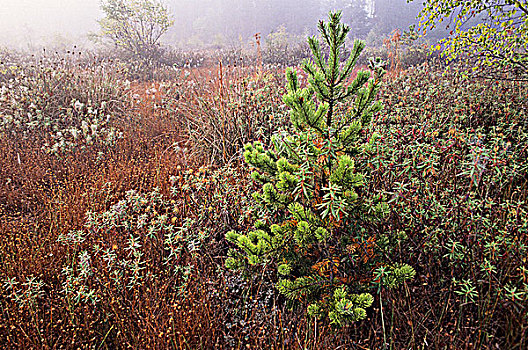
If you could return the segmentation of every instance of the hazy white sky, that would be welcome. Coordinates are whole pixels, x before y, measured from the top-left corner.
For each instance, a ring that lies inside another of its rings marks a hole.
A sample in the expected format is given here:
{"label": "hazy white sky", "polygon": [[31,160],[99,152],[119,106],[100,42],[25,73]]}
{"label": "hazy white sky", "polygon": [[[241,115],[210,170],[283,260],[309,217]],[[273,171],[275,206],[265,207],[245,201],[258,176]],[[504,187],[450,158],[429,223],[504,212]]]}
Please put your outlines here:
{"label": "hazy white sky", "polygon": [[59,34],[65,37],[69,37],[74,38],[86,33],[97,29],[97,24],[96,20],[100,17],[99,0],[0,0],[0,40],[19,41],[31,41],[35,42],[50,41],[47,37]]}

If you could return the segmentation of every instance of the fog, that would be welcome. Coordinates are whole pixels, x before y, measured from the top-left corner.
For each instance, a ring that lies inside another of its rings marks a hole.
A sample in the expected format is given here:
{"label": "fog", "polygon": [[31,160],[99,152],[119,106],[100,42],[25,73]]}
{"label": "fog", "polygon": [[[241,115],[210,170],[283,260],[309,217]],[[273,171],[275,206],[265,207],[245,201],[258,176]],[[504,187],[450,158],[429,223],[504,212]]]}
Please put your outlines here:
{"label": "fog", "polygon": [[[295,35],[305,35],[314,32],[318,20],[325,17],[328,10],[343,9],[343,20],[353,27],[353,35],[364,39],[373,28],[379,33],[385,33],[397,26],[404,29],[413,22],[418,10],[418,0],[409,5],[406,0],[162,0],[168,7],[175,24],[164,37],[163,41],[174,46],[184,47],[223,46],[249,41],[255,33],[260,32],[264,38],[270,33],[282,28]],[[54,48],[75,45],[81,48],[93,46],[88,34],[97,32],[99,27],[97,20],[104,16],[100,8],[100,0],[0,0],[0,45],[23,50],[34,50],[45,46]]]}
{"label": "fog", "polygon": [[21,49],[29,49],[44,45],[53,45],[66,44],[70,41],[80,44],[88,43],[87,33],[98,30],[97,19],[102,16],[99,6],[99,0],[0,0],[0,45],[5,45]]}

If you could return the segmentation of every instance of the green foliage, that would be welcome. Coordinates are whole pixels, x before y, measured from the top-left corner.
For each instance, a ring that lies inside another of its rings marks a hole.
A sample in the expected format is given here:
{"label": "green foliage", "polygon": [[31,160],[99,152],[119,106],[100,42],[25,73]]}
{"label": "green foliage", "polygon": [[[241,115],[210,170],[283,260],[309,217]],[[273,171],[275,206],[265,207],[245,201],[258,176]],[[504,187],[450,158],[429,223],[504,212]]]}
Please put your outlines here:
{"label": "green foliage", "polygon": [[[437,51],[443,49],[443,55],[449,60],[469,56],[475,59],[474,70],[479,70],[481,66],[489,67],[496,73],[510,72],[524,79],[528,78],[528,12],[528,2],[521,0],[493,0],[449,1],[427,0],[420,15],[422,28],[424,33],[433,29],[445,20],[450,20],[447,29],[451,29],[449,38],[442,40],[436,47]],[[473,25],[468,26],[468,21],[472,21]]]}
{"label": "green foliage", "polygon": [[370,124],[373,114],[381,109],[381,104],[375,101],[383,71],[377,61],[372,63],[374,79],[368,71],[359,71],[354,79],[349,79],[364,45],[361,41],[355,40],[350,57],[340,66],[342,52],[350,28],[340,23],[341,13],[332,13],[328,23],[320,22],[319,30],[329,50],[328,55],[323,54],[319,40],[314,37],[308,39],[314,62],[305,61],[303,67],[308,76],[308,85],[302,89],[296,70],[287,69],[287,92],[282,99],[290,109],[290,118],[295,132],[277,134],[272,139],[272,147],[265,149],[261,142],[246,145],[244,156],[247,163],[254,168],[253,179],[263,187],[253,195],[257,203],[255,210],[258,218],[253,231],[246,233],[228,232],[226,239],[236,245],[225,265],[231,268],[254,267],[261,265],[275,266],[279,275],[276,287],[288,300],[310,304],[309,313],[321,317],[327,317],[337,326],[366,318],[366,308],[372,304],[372,296],[363,292],[366,288],[365,280],[369,280],[376,260],[374,236],[362,224],[377,218],[386,209],[381,201],[369,204],[366,194],[360,194],[365,184],[365,175],[355,170],[355,157],[369,152],[377,138],[373,134],[368,141],[365,136],[365,128]]}
{"label": "green foliage", "polygon": [[375,273],[376,282],[380,287],[384,286],[390,289],[394,288],[406,280],[414,278],[417,272],[410,266],[406,264],[399,264],[394,266],[386,266],[378,268]]}
{"label": "green foliage", "polygon": [[313,303],[308,306],[307,311],[308,315],[318,318],[322,318],[325,314],[323,309],[328,308],[332,310],[328,314],[331,324],[338,326],[342,326],[349,322],[359,321],[366,318],[366,309],[370,307],[374,300],[373,296],[368,293],[355,294],[351,295],[347,293],[345,285],[335,289],[335,291],[327,306],[321,303]]}
{"label": "green foliage", "polygon": [[[423,64],[381,89],[380,98],[384,104],[384,112],[375,117],[375,130],[384,136],[377,144],[377,153],[366,160],[368,167],[373,169],[371,186],[389,198],[392,224],[384,230],[385,237],[377,243],[388,256],[403,256],[416,262],[418,276],[425,279],[421,294],[422,303],[429,304],[421,310],[426,313],[433,306],[444,302],[450,294],[458,298],[444,307],[458,310],[456,318],[467,319],[460,327],[478,324],[479,331],[487,335],[488,339],[499,338],[502,327],[512,334],[511,342],[520,335],[521,324],[526,321],[521,311],[528,300],[527,260],[528,244],[528,213],[526,204],[528,179],[528,143],[526,86],[517,82],[483,80],[465,76],[457,66],[447,71]],[[376,272],[388,288],[391,274],[385,268]],[[500,348],[509,348],[508,339]],[[488,340],[480,340],[488,347]]]}
{"label": "green foliage", "polygon": [[102,2],[101,7],[106,16],[99,23],[101,27],[101,32],[100,36],[111,40],[120,48],[137,57],[146,59],[151,58],[158,53],[158,43],[160,39],[174,23],[170,18],[167,7],[162,4],[159,0],[106,0]]}
{"label": "green foliage", "polygon": [[[63,279],[63,292],[70,309],[82,303],[90,302],[95,305],[100,304],[101,298],[110,297],[115,293],[122,294],[127,290],[137,290],[150,283],[156,283],[160,278],[169,276],[176,282],[171,286],[180,294],[184,294],[195,264],[195,260],[205,238],[203,231],[195,232],[193,218],[185,218],[178,228],[175,217],[177,208],[156,190],[142,195],[134,190],[127,191],[126,196],[103,213],[87,212],[85,229],[60,235],[57,240],[69,249],[62,271]],[[103,237],[113,236],[113,244]],[[100,279],[105,281],[103,286],[97,283]]]}

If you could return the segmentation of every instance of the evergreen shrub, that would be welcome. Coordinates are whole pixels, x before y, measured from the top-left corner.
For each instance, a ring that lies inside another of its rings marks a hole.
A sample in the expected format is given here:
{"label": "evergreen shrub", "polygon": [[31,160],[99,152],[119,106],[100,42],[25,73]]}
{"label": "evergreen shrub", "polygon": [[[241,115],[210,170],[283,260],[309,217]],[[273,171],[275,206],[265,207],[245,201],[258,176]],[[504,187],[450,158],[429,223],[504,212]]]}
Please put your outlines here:
{"label": "evergreen shrub", "polygon": [[394,286],[415,275],[414,269],[405,264],[394,266],[384,263],[378,254],[374,223],[389,210],[382,198],[373,198],[365,191],[366,175],[357,171],[355,161],[373,150],[378,135],[367,135],[366,131],[374,113],[380,111],[381,105],[376,99],[383,72],[380,60],[369,62],[374,77],[367,71],[360,71],[351,79],[356,62],[365,46],[363,42],[356,40],[346,61],[342,59],[349,27],[340,23],[340,12],[330,14],[328,23],[321,21],[318,27],[327,51],[323,50],[319,39],[312,37],[307,40],[313,55],[313,61],[304,61],[303,68],[308,77],[308,85],[301,88],[297,74],[292,68],[287,70],[287,93],[282,97],[289,109],[294,131],[278,133],[273,136],[271,146],[266,150],[261,142],[245,145],[245,161],[255,169],[251,176],[261,187],[253,196],[256,202],[253,212],[257,219],[252,230],[247,233],[231,231],[225,237],[235,245],[226,263],[226,267],[258,273],[258,267],[271,266],[276,269],[278,279],[276,286],[280,293],[294,305],[306,306],[309,315],[328,320],[333,324],[339,326],[366,318],[366,310],[375,301],[369,291],[375,270],[381,266],[391,275],[390,284]]}

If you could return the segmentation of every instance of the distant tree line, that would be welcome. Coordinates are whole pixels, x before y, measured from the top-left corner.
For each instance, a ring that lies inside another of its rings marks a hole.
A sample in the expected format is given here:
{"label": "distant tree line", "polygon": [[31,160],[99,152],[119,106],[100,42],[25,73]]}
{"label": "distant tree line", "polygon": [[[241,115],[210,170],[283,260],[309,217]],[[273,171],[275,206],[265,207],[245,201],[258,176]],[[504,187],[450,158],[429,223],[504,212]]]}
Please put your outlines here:
{"label": "distant tree line", "polygon": [[416,22],[416,18],[421,9],[420,2],[409,3],[405,0],[249,0],[165,0],[174,20],[174,24],[168,33],[166,40],[170,42],[184,45],[209,46],[216,45],[221,46],[237,44],[241,41],[246,41],[256,33],[260,33],[264,37],[280,28],[285,28],[288,33],[296,35],[311,34],[316,23],[327,15],[330,10],[342,10],[344,22],[351,27],[351,37],[365,39],[371,31],[377,34],[389,33],[396,28],[406,29],[410,25]]}
{"label": "distant tree line", "polygon": [[[380,47],[385,37],[395,29],[404,30],[418,22],[422,36],[428,34],[435,47],[448,61],[460,58],[472,58],[474,72],[484,66],[485,76],[512,76],[516,79],[526,80],[528,69],[528,2],[524,0],[474,0],[462,2],[455,0],[291,0],[287,1],[281,0],[102,0],[100,5],[106,16],[99,21],[101,32],[97,37],[110,42],[133,57],[142,59],[148,62],[159,61],[164,52],[160,40],[163,35],[171,46],[179,44],[188,48],[215,47],[222,48],[246,44],[253,36],[266,39],[268,53],[284,53],[291,42],[304,40],[300,37],[314,34],[309,29],[329,12],[339,11],[341,18],[351,30],[351,37],[366,40],[369,46]],[[400,32],[394,32],[392,38],[400,38]],[[414,39],[418,38],[418,34],[412,30],[404,35],[415,33]]]}

